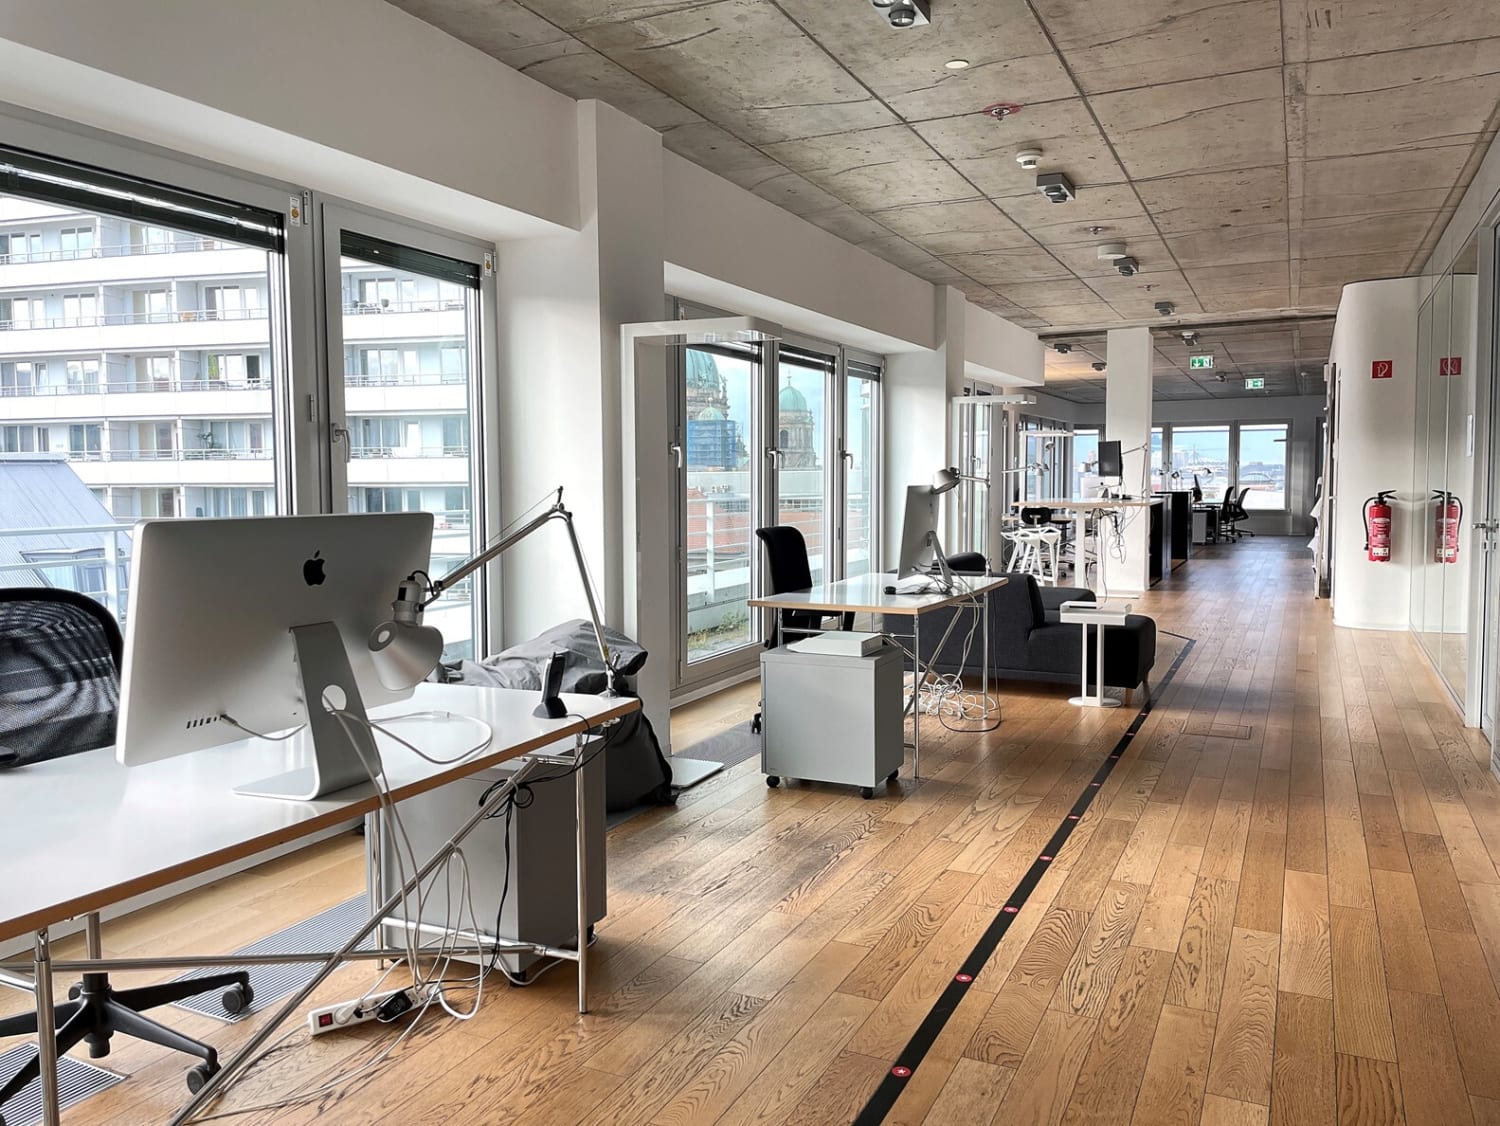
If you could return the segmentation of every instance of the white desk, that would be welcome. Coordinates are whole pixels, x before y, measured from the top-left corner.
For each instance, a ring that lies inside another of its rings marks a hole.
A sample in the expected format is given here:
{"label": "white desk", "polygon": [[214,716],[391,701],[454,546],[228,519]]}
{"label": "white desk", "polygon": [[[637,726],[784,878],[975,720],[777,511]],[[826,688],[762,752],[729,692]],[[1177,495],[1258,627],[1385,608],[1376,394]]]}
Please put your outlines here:
{"label": "white desk", "polygon": [[[373,785],[354,786],[324,800],[305,802],[244,796],[234,792],[235,785],[307,765],[310,751],[304,735],[283,743],[249,740],[129,769],[117,764],[111,748],[50,760],[0,775],[0,806],[4,812],[10,847],[0,851],[0,940],[34,933],[35,958],[0,967],[2,983],[34,990],[42,1020],[44,1123],[57,1126],[55,1059],[51,1058],[52,972],[129,969],[129,960],[106,960],[94,949],[85,960],[52,962],[46,933],[49,926],[350,821],[380,807]],[[488,748],[456,764],[438,767],[377,735],[393,799],[399,800],[578,736],[640,708],[637,698],[564,695],[563,700],[573,715],[557,721],[533,717],[537,693],[468,686],[422,684],[410,700],[372,710],[376,721],[418,710],[440,710],[484,720],[495,732]],[[477,725],[458,719],[402,722],[394,728],[436,758],[452,757],[480,740]],[[277,1025],[299,1008],[305,992],[292,997],[277,1014],[172,1121],[184,1121]],[[587,1011],[587,943],[580,941],[578,953],[580,1011]],[[214,956],[181,958],[183,965],[245,964]],[[587,818],[578,816],[579,858],[583,858]],[[329,960],[329,973],[357,943],[362,935]],[[587,881],[578,880],[580,918]],[[14,972],[30,969],[34,976],[26,981]],[[582,772],[574,777],[582,801]]]}
{"label": "white desk", "polygon": [[[1074,551],[1074,577],[1081,585],[1083,581],[1083,569],[1080,565],[1086,537],[1087,518],[1089,514],[1101,510],[1137,508],[1149,508],[1160,501],[1155,497],[1129,499],[1083,498],[1051,498],[1013,502],[1013,507],[1019,509],[1025,507],[1043,507],[1073,512],[1075,522]],[[1096,548],[1098,559],[1098,573],[1102,573],[1103,563],[1102,553]]]}
{"label": "white desk", "polygon": [[[808,589],[750,599],[748,605],[776,610],[779,633],[782,613],[789,610],[816,611],[827,615],[846,613],[872,613],[912,617],[915,669],[911,694],[907,706],[913,716],[913,778],[920,778],[920,689],[927,676],[920,654],[920,621],[922,615],[935,609],[977,602],[983,629],[983,692],[989,694],[988,616],[985,595],[1007,583],[1007,578],[992,576],[956,576],[953,593],[935,592],[916,594],[887,593],[886,588],[897,582],[894,573],[864,575],[834,582],[825,582]],[[939,653],[958,618],[956,614],[934,651]]]}

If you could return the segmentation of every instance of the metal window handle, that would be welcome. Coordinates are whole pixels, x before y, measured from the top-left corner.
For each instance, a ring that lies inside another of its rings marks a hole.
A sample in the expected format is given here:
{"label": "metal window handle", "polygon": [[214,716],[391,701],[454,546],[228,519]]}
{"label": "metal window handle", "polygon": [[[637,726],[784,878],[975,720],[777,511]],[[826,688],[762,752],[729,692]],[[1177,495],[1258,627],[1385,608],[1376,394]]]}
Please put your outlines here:
{"label": "metal window handle", "polygon": [[684,453],[682,445],[678,443],[671,443],[668,447],[669,452],[673,455],[675,462],[676,468],[680,470],[684,468]]}
{"label": "metal window handle", "polygon": [[343,442],[344,458],[347,464],[351,459],[352,455],[350,431],[345,427],[336,423],[330,423],[331,440],[336,443]]}
{"label": "metal window handle", "polygon": [[779,467],[785,452],[779,448],[775,447],[768,447],[766,450],[766,457]]}
{"label": "metal window handle", "polygon": [[839,456],[845,463],[848,468],[852,469],[854,465],[855,456],[852,451],[845,449],[839,450]]}

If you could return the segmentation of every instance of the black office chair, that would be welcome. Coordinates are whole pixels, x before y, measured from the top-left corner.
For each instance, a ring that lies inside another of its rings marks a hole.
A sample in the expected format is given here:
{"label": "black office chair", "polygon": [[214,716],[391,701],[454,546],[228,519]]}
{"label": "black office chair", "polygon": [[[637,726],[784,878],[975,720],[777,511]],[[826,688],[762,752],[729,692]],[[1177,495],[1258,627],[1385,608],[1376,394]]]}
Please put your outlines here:
{"label": "black office chair", "polygon": [[[755,535],[765,544],[770,593],[777,594],[808,589],[813,585],[805,540],[799,529],[788,524],[758,528]],[[817,611],[783,610],[780,615],[781,625],[791,633],[804,634],[827,631],[826,619],[830,616]],[[840,624],[834,628],[847,631],[853,629],[854,613],[838,615]],[[774,624],[766,642],[766,648],[774,648],[780,643],[777,629]]]}
{"label": "black office chair", "polygon": [[1236,542],[1244,535],[1254,536],[1254,532],[1239,526],[1241,522],[1248,521],[1249,515],[1243,504],[1244,497],[1249,491],[1248,487],[1243,487],[1237,493],[1231,488],[1226,490],[1220,513],[1220,531],[1223,538]]}
{"label": "black office chair", "polygon": [[1020,520],[1023,525],[1034,526],[1044,526],[1050,524],[1053,519],[1053,509],[1046,506],[1023,506],[1020,511]]}
{"label": "black office chair", "polygon": [[[46,588],[0,588],[0,805],[5,790],[5,769],[25,770],[30,764],[108,746],[114,742],[119,696],[119,672],[123,647],[120,631],[110,613],[96,601],[71,591]],[[86,973],[54,1011],[58,1057],[86,1039],[92,1059],[109,1055],[111,1038],[116,1032],[196,1056],[205,1061],[188,1072],[188,1086],[195,1093],[218,1068],[216,1050],[141,1015],[143,1011],[219,989],[227,990],[222,1001],[229,1012],[239,1012],[253,997],[246,971],[235,971],[131,989],[113,990],[106,972]],[[39,1060],[35,1056],[0,1087],[0,1107],[39,1076]],[[35,1012],[0,1019],[0,1038],[36,1034],[38,1022]],[[89,916],[90,934],[97,934],[98,916]],[[89,826],[80,823],[78,832],[87,834]],[[57,800],[67,801],[64,788]]]}
{"label": "black office chair", "polygon": [[949,570],[956,574],[972,574],[983,575],[988,574],[989,565],[985,556],[978,552],[962,552],[946,556],[946,563]]}

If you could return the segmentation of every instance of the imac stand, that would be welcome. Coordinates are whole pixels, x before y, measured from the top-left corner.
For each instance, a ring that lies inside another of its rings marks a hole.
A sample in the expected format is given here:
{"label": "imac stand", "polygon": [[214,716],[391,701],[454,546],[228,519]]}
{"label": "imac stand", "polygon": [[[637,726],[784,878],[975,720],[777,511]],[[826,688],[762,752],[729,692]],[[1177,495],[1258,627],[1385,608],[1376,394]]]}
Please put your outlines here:
{"label": "imac stand", "polygon": [[[236,792],[250,796],[310,801],[371,780],[366,764],[378,763],[378,752],[370,729],[365,725],[365,710],[339,629],[332,621],[292,628],[311,742],[312,765],[237,787]],[[350,714],[345,720],[331,713],[323,702],[326,695],[333,706]]]}

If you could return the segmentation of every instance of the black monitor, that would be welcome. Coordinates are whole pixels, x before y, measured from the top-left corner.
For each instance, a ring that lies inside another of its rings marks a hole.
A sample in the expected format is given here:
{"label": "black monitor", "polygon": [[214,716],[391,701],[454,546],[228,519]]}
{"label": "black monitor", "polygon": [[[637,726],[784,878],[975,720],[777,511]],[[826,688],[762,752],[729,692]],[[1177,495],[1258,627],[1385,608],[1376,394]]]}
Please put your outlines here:
{"label": "black monitor", "polygon": [[1097,475],[1102,478],[1123,478],[1123,471],[1121,445],[1120,441],[1099,441],[1098,448]]}

